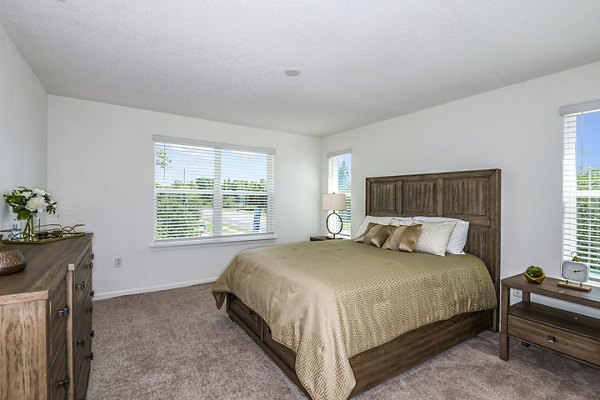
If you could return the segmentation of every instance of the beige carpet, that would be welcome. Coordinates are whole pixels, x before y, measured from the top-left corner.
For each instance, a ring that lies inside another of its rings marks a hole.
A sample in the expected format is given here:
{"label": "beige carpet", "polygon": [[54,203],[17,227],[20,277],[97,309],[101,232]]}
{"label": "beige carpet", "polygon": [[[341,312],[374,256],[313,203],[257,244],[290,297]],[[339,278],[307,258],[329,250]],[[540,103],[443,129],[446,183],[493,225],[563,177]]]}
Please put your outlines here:
{"label": "beige carpet", "polygon": [[[217,311],[208,284],[192,287],[98,301],[94,303],[95,317],[94,359],[88,396],[89,400],[244,399],[306,399],[303,395],[240,328],[228,318],[224,310]],[[514,343],[511,349],[511,359],[507,362],[498,359],[498,335],[486,332],[361,395],[356,399],[600,399],[600,371],[532,347],[526,348]]]}

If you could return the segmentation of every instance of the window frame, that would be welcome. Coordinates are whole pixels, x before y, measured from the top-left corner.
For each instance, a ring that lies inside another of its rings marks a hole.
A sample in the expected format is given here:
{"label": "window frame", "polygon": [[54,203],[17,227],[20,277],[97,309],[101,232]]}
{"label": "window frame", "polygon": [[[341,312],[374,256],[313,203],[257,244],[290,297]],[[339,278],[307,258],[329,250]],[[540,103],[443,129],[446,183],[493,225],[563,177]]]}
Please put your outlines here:
{"label": "window frame", "polygon": [[[571,258],[571,252],[576,252],[578,245],[579,238],[578,227],[578,221],[579,217],[578,204],[578,199],[600,199],[600,190],[579,189],[578,185],[576,164],[577,140],[577,117],[591,113],[600,113],[600,100],[561,107],[559,112],[563,119],[563,180],[562,184],[563,198],[563,212],[562,249],[563,259],[568,260]],[[600,283],[600,265],[593,264],[593,268],[590,268],[590,275],[589,280],[596,283]],[[600,224],[590,223],[590,226],[600,228]]]}
{"label": "window frame", "polygon": [[[276,239],[274,218],[275,218],[274,206],[275,202],[275,149],[232,144],[158,135],[152,135],[153,149],[153,204],[152,246],[157,248],[193,245],[218,244],[233,244],[253,241],[272,240]],[[156,177],[156,143],[164,143],[168,145],[181,145],[209,149],[215,152],[215,159],[219,159],[219,167],[215,162],[214,171],[214,187],[210,189],[192,189],[164,188],[158,191]],[[174,192],[196,194],[209,194],[213,195],[212,204],[213,230],[215,229],[221,234],[201,237],[190,237],[158,239],[157,234],[158,217],[157,200],[157,194],[162,192]],[[223,167],[222,158],[218,155],[222,150],[231,151],[237,151],[267,155],[267,161],[266,192],[260,192],[244,190],[222,190]],[[223,198],[227,193],[236,195],[259,194],[266,193],[267,198],[266,219],[266,232],[230,235],[222,234],[224,205]],[[215,202],[221,205],[216,207]]]}
{"label": "window frame", "polygon": [[[338,212],[342,217],[344,226],[342,231],[336,237],[346,238],[349,239],[352,234],[352,226],[351,222],[352,210],[352,162],[348,170],[350,183],[350,187],[348,191],[340,191],[338,186],[337,188],[333,188],[330,179],[331,178],[330,167],[332,164],[331,159],[335,157],[346,155],[350,155],[350,159],[352,160],[352,149],[346,149],[328,153],[327,154],[327,193],[342,193],[346,194],[346,198],[347,210]],[[347,215],[346,219],[341,215]]]}

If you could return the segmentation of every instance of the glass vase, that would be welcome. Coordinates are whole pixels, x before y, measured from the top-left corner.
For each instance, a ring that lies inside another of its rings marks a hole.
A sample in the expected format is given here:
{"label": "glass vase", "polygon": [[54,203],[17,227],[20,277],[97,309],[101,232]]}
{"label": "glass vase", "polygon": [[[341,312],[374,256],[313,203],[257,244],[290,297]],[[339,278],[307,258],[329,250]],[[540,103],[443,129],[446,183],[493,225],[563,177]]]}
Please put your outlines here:
{"label": "glass vase", "polygon": [[23,240],[28,241],[33,241],[37,239],[35,232],[35,223],[36,215],[32,213],[26,218],[24,228],[23,226],[22,232],[22,236]]}

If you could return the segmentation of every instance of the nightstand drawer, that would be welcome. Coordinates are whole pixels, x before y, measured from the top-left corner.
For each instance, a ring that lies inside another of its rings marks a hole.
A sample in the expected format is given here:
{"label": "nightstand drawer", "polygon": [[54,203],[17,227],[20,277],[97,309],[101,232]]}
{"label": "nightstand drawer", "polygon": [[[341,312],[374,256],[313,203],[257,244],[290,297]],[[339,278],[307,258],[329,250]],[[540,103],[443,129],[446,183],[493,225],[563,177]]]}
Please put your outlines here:
{"label": "nightstand drawer", "polygon": [[524,340],[571,356],[595,364],[600,365],[600,342],[596,340],[559,329],[512,315],[508,315],[508,334]]}

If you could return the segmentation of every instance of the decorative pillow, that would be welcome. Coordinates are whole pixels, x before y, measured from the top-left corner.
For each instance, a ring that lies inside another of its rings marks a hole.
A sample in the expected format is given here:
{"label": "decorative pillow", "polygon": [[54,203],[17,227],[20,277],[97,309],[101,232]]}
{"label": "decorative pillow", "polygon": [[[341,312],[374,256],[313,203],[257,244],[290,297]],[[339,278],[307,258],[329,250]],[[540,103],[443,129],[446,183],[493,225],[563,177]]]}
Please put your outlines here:
{"label": "decorative pillow", "polygon": [[413,252],[415,248],[417,240],[421,232],[422,226],[421,224],[407,226],[407,225],[396,226],[393,231],[384,244],[383,248],[395,251]]}
{"label": "decorative pillow", "polygon": [[366,233],[353,241],[368,244],[380,247],[384,244],[394,228],[394,226],[369,223]]}
{"label": "decorative pillow", "polygon": [[[446,222],[427,222],[419,221],[422,226],[420,235],[417,240],[416,246],[414,251],[417,252],[427,253],[441,256],[445,256],[447,245],[451,235],[457,223],[452,221]],[[414,221],[411,223],[402,223],[402,225],[415,225]]]}
{"label": "decorative pillow", "polygon": [[427,253],[440,256],[445,256],[446,249],[451,235],[456,225],[456,222],[421,222],[422,228],[415,247],[415,251],[418,252]]}
{"label": "decorative pillow", "polygon": [[355,233],[354,240],[365,234],[368,230],[368,225],[371,223],[385,225],[389,225],[390,221],[393,217],[382,217],[366,216],[361,223]]}
{"label": "decorative pillow", "polygon": [[[388,225],[382,226],[384,225],[379,225],[380,227],[373,235],[371,239],[370,244],[379,248],[381,248],[395,228],[394,226]],[[370,231],[365,237],[369,236],[372,232]]]}
{"label": "decorative pillow", "polygon": [[366,227],[362,234],[354,239],[354,242],[361,243],[365,242],[364,241],[365,236],[374,226],[378,225],[377,223],[373,222],[369,222]]}
{"label": "decorative pillow", "polygon": [[464,248],[466,244],[468,236],[469,222],[463,220],[451,218],[441,217],[430,217],[418,216],[413,218],[415,221],[432,222],[456,222],[456,225],[449,240],[446,250],[446,252],[453,254],[464,254]]}
{"label": "decorative pillow", "polygon": [[389,225],[399,226],[402,225],[410,225],[410,223],[414,222],[414,219],[411,217],[392,217],[389,223]]}

